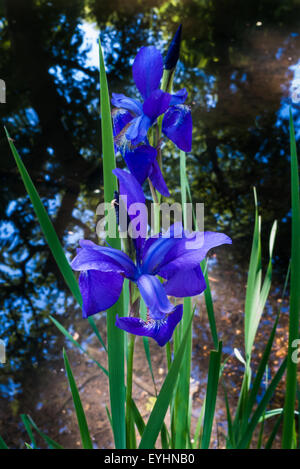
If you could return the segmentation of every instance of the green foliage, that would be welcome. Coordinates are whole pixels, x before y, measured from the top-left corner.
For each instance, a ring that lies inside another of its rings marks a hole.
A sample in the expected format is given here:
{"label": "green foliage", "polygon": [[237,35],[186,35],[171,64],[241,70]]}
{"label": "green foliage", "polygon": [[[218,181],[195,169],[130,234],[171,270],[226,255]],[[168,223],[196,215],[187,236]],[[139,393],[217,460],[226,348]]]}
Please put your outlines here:
{"label": "green foliage", "polygon": [[92,449],[93,447],[88,428],[84,411],[79,394],[76,383],[74,379],[72,371],[69,362],[66,352],[63,349],[63,354],[66,372],[73,399],[73,401],[77,417],[78,425],[80,432],[81,437],[82,445],[84,449]]}
{"label": "green foliage", "polygon": [[287,368],[286,387],[283,427],[282,447],[288,449],[293,447],[293,437],[295,430],[294,412],[297,381],[297,364],[292,361],[292,354],[294,350],[293,345],[294,341],[299,337],[300,298],[300,242],[300,212],[299,189],[299,176],[296,143],[291,109],[290,111],[290,139],[291,161],[291,197],[292,219],[291,261],[290,302],[289,329],[288,356]]}
{"label": "green foliage", "polygon": [[171,366],[166,378],[159,393],[153,409],[143,433],[139,448],[142,449],[152,449],[154,446],[158,435],[163,423],[174,389],[174,382],[176,382],[186,347],[192,323],[193,313],[190,318],[189,323],[177,352]]}
{"label": "green foliage", "polygon": [[[116,448],[126,448],[125,415],[125,395],[124,372],[124,333],[115,326],[115,322],[116,314],[122,314],[124,311],[123,292],[115,305],[107,311],[107,332],[108,354],[109,380],[111,411],[112,425],[115,441]],[[114,197],[114,191],[117,190],[117,184],[116,177],[112,174],[112,170],[116,167],[115,160],[111,115],[108,87],[102,50],[101,45],[99,40],[100,76],[100,95],[103,162],[104,198],[104,202],[111,202]],[[120,238],[108,238],[108,242],[113,248],[120,249],[121,247]]]}

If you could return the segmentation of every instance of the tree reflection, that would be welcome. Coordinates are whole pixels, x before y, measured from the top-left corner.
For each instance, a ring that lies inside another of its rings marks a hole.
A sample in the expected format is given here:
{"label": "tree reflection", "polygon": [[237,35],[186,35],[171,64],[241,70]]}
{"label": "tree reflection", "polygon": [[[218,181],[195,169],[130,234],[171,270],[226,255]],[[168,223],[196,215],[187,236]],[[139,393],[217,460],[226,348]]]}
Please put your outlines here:
{"label": "tree reflection", "polygon": [[[99,129],[98,100],[99,91],[97,67],[88,64],[83,24],[97,23],[101,31],[109,75],[110,91],[133,93],[130,64],[138,49],[148,43],[164,48],[180,22],[184,23],[182,52],[175,83],[186,86],[193,112],[194,130],[193,149],[188,159],[188,173],[195,201],[205,202],[206,229],[224,229],[233,239],[239,261],[248,260],[249,243],[252,233],[253,207],[251,186],[256,184],[267,227],[274,218],[281,220],[276,252],[279,262],[285,267],[289,254],[289,247],[285,240],[289,238],[289,150],[287,122],[284,116],[292,74],[288,68],[299,60],[295,53],[299,47],[299,4],[295,1],[255,1],[241,2],[237,0],[212,2],[197,0],[171,1],[105,0],[4,0],[0,6],[0,76],[7,84],[7,104],[0,104],[2,122],[7,126],[54,223],[57,233],[69,252],[73,251],[79,238],[83,236],[95,239],[95,209],[102,196],[94,192],[101,186],[101,141]],[[8,343],[7,354],[14,357],[6,373],[43,353],[49,332],[48,314],[62,311],[72,318],[74,307],[43,237],[9,151],[3,130],[0,141],[1,151],[1,226],[0,281],[2,285],[0,299],[2,308],[0,334]],[[165,152],[166,178],[171,187],[176,189],[179,179],[178,153],[166,142]]]}

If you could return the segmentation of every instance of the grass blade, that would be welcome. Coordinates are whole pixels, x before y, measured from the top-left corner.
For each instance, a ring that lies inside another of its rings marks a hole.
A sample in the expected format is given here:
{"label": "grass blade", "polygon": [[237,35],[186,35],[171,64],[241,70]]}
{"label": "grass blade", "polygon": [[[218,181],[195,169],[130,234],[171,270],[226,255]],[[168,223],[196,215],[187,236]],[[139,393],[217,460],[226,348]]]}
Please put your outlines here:
{"label": "grass blade", "polygon": [[[205,303],[211,332],[214,346],[217,351],[218,346],[218,336],[215,318],[213,303],[207,269],[207,260],[204,259],[200,264],[205,280],[206,284],[206,288],[204,292]],[[185,185],[188,197],[191,204],[193,203],[191,192],[188,179],[185,171],[181,173],[185,180]],[[192,212],[195,229],[199,232],[199,228],[197,220],[194,209],[192,207]]]}
{"label": "grass blade", "polygon": [[145,428],[145,423],[134,401],[135,400],[131,400],[131,408],[133,415],[133,419],[134,417],[135,424],[139,432],[140,436],[142,436]]}
{"label": "grass blade", "polygon": [[[148,337],[143,337],[143,343],[146,357],[149,369],[154,387],[155,393],[157,396],[157,392],[155,380],[153,370],[149,345],[149,341]],[[145,321],[147,318],[147,309],[145,304],[142,298],[141,297],[140,308],[140,312],[141,316]]]}
{"label": "grass blade", "polygon": [[61,332],[80,350],[96,363],[96,364],[108,377],[108,371],[84,349],[60,323],[54,318],[50,315],[50,319]]}
{"label": "grass blade", "polygon": [[0,437],[0,449],[9,449],[8,447],[1,436]]}
{"label": "grass blade", "polygon": [[223,387],[225,400],[226,412],[227,422],[228,430],[227,447],[228,449],[228,443],[230,443],[230,447],[234,448],[235,444],[233,428],[233,424],[231,415],[230,410],[228,399],[227,391],[224,381],[223,383]]}
{"label": "grass blade", "polygon": [[296,144],[292,114],[290,108],[290,137],[291,159],[291,194],[292,216],[292,236],[291,259],[290,301],[289,330],[288,357],[284,411],[282,442],[282,448],[287,449],[292,448],[294,427],[295,426],[294,417],[294,411],[296,394],[297,376],[297,363],[294,363],[292,359],[293,347],[292,347],[294,340],[298,339],[299,335],[300,292],[300,247],[299,243],[300,235],[300,213],[299,190],[299,177]]}
{"label": "grass blade", "polygon": [[[108,355],[109,383],[112,425],[116,449],[124,449],[126,446],[125,421],[125,388],[124,365],[125,358],[124,347],[124,333],[115,326],[115,322],[116,314],[123,315],[124,309],[123,292],[115,305],[107,311],[107,333]],[[99,41],[100,79],[101,132],[102,138],[103,164],[104,198],[106,202],[110,203],[114,197],[114,191],[117,190],[117,179],[111,172],[115,167],[115,160],[113,136],[109,95],[103,55],[100,40]],[[112,248],[121,249],[121,245],[117,230],[116,231],[116,237],[107,239]]]}
{"label": "grass blade", "polygon": [[79,428],[81,437],[82,445],[84,449],[92,449],[93,447],[88,428],[84,411],[79,394],[76,383],[74,379],[67,355],[63,348],[63,356],[67,375],[72,395],[75,409]]}
{"label": "grass blade", "polygon": [[37,449],[37,447],[36,442],[31,429],[31,424],[26,414],[21,414],[21,418],[27,432],[31,441],[31,449]]}
{"label": "grass blade", "polygon": [[275,424],[269,437],[265,446],[265,449],[271,449],[275,438],[277,434],[281,423],[283,419],[283,412],[278,418]]}
{"label": "grass blade", "polygon": [[245,307],[245,344],[246,362],[250,362],[251,352],[256,331],[256,328],[252,320],[253,315],[256,311],[256,307],[258,303],[261,286],[261,250],[260,231],[261,222],[258,213],[257,197],[255,188],[254,187],[255,209],[255,221],[253,239],[248,274]]}
{"label": "grass blade", "polygon": [[80,305],[82,305],[82,299],[77,281],[66,257],[56,232],[34,185],[23,163],[7,130],[5,129],[9,144],[19,171],[27,192],[31,200],[35,212],[47,242],[57,264],[70,290]]}
{"label": "grass blade", "polygon": [[267,389],[261,401],[257,407],[247,427],[246,432],[242,436],[240,441],[237,446],[237,448],[247,448],[251,439],[253,432],[255,429],[269,402],[273,395],[275,390],[285,371],[287,364],[287,358],[282,363],[270,384]]}
{"label": "grass blade", "polygon": [[164,420],[174,389],[174,384],[177,378],[188,339],[189,332],[192,322],[193,314],[185,334],[167,375],[150,416],[144,431],[139,447],[141,449],[152,449],[154,446]]}
{"label": "grass blade", "polygon": [[61,445],[50,438],[50,437],[40,430],[31,417],[27,414],[26,413],[26,418],[27,416],[28,420],[32,426],[37,432],[41,437],[47,444],[50,449],[64,449]]}
{"label": "grass blade", "polygon": [[273,343],[279,318],[278,314],[276,318],[268,342],[266,346],[257,371],[247,402],[247,406],[245,414],[245,425],[247,425],[248,419],[255,404],[257,395],[259,391],[260,387],[267,365]]}
{"label": "grass blade", "polygon": [[107,354],[107,349],[105,344],[103,340],[95,323],[92,317],[88,317],[88,321],[96,336],[106,352]]}
{"label": "grass blade", "polygon": [[219,379],[221,362],[222,350],[222,342],[219,342],[219,346],[217,351],[214,350],[210,352],[210,357],[208,375],[207,390],[206,394],[205,407],[204,421],[203,426],[203,432],[201,446],[202,449],[208,449],[209,447],[216,403],[217,394]]}
{"label": "grass blade", "polygon": [[180,449],[186,448],[187,441],[189,430],[188,426],[189,412],[189,403],[190,381],[191,363],[192,341],[192,327],[189,326],[193,313],[191,305],[191,298],[184,298],[184,303],[182,325],[182,335],[186,332],[188,333],[187,342],[182,361],[182,364],[180,369],[178,383],[176,389],[175,427],[175,448]]}

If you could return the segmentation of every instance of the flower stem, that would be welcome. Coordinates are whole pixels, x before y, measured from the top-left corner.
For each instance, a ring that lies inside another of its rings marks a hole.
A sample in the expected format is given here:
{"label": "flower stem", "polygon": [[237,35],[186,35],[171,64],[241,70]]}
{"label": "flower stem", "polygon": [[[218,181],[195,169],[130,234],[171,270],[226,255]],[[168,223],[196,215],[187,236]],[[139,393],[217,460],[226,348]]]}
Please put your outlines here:
{"label": "flower stem", "polygon": [[135,340],[135,336],[130,334],[130,338],[128,346],[127,372],[126,400],[126,445],[127,449],[136,449],[136,440],[132,409],[132,389],[133,367],[134,346]]}

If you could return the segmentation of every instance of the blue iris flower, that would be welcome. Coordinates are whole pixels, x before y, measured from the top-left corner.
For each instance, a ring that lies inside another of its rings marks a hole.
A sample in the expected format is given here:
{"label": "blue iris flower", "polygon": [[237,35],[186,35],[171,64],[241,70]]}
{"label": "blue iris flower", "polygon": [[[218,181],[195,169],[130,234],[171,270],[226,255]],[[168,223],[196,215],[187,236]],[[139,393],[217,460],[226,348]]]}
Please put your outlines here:
{"label": "blue iris flower", "polygon": [[116,143],[121,149],[124,144],[124,136],[133,146],[146,141],[148,131],[160,115],[164,114],[162,125],[162,132],[179,147],[183,151],[188,152],[191,150],[192,136],[192,121],[190,108],[184,104],[187,97],[187,92],[185,88],[172,95],[159,89],[160,82],[163,74],[163,59],[161,53],[153,46],[148,46],[140,49],[134,61],[132,69],[134,81],[143,99],[143,102],[128,97],[123,94],[112,93],[112,103],[116,108],[113,112],[114,134]]}
{"label": "blue iris flower", "polygon": [[158,117],[164,114],[162,122],[162,132],[182,150],[188,153],[191,149],[192,137],[192,121],[190,108],[184,104],[187,97],[187,89],[182,89],[172,95],[159,89],[164,67],[162,55],[154,46],[141,48],[134,61],[132,69],[135,83],[143,99],[143,102],[128,97],[123,94],[113,93],[111,102],[115,107],[112,112],[114,137],[116,149],[120,151],[124,157],[129,169],[139,182],[143,183],[148,176],[155,187],[164,197],[170,195],[156,160],[156,149],[150,146],[147,138],[148,130],[156,122]]}
{"label": "blue iris flower", "polygon": [[[182,305],[175,306],[169,301],[168,296],[183,297],[198,295],[204,291],[206,287],[205,281],[199,264],[206,255],[209,249],[224,244],[231,244],[230,238],[224,234],[211,232],[195,233],[190,237],[180,224],[175,224],[165,233],[146,238],[147,220],[141,222],[143,226],[135,240],[136,258],[135,262],[124,252],[109,247],[97,245],[87,240],[82,240],[76,256],[71,263],[73,270],[80,271],[79,284],[83,300],[83,317],[87,317],[109,308],[119,299],[125,277],[136,284],[148,309],[148,317],[147,321],[136,317],[117,317],[116,326],[130,333],[154,338],[160,346],[165,345],[170,339],[176,326],[182,317],[183,311]],[[113,173],[118,177],[120,196],[125,201],[130,220],[134,219],[129,208],[134,203],[145,204],[145,198],[141,187],[133,175],[123,170],[117,169]]]}

